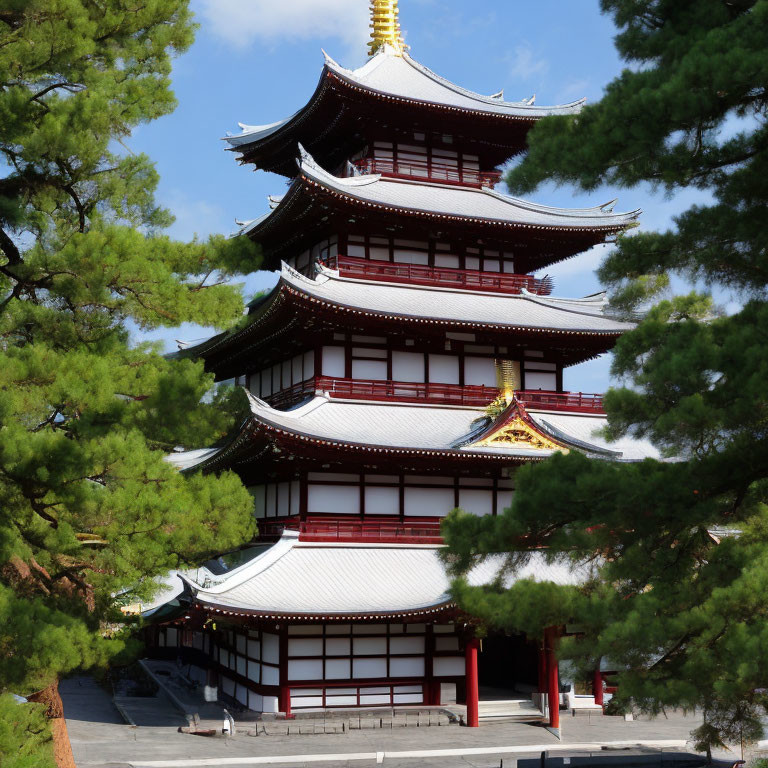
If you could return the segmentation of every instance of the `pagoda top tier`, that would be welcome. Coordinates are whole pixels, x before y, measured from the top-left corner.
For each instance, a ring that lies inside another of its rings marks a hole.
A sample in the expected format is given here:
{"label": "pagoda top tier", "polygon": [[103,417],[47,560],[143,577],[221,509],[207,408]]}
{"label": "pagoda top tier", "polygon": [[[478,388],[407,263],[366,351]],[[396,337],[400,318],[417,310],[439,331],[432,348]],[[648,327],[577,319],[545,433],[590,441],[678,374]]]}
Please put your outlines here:
{"label": "pagoda top tier", "polygon": [[571,114],[580,111],[586,99],[555,106],[536,106],[534,98],[506,102],[502,91],[490,96],[481,95],[451,83],[415,60],[401,48],[384,41],[364,66],[354,70],[344,68],[327,55],[317,88],[307,104],[288,119],[265,125],[241,125],[242,134],[225,137],[232,151],[240,153],[242,162],[290,177],[296,171],[293,162],[296,143],[302,143],[325,167],[334,167],[351,158],[375,139],[448,143],[479,155],[481,168],[493,168],[523,150],[527,132],[537,120],[547,116]]}

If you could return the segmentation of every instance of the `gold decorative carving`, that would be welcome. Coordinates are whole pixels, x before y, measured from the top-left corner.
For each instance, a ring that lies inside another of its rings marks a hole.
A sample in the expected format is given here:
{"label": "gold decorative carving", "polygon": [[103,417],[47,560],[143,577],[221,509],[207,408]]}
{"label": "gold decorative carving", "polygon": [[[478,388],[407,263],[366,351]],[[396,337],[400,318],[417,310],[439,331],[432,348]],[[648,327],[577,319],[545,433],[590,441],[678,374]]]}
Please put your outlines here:
{"label": "gold decorative carving", "polygon": [[507,423],[484,438],[474,443],[472,447],[477,447],[481,446],[510,448],[519,447],[531,450],[554,451],[559,451],[563,453],[568,453],[568,449],[543,434],[527,423],[521,417],[516,416]]}
{"label": "gold decorative carving", "polygon": [[388,44],[395,50],[398,55],[402,55],[407,48],[402,38],[398,16],[398,0],[371,0],[370,8],[371,12],[371,40],[368,44],[370,56],[374,55],[383,45]]}

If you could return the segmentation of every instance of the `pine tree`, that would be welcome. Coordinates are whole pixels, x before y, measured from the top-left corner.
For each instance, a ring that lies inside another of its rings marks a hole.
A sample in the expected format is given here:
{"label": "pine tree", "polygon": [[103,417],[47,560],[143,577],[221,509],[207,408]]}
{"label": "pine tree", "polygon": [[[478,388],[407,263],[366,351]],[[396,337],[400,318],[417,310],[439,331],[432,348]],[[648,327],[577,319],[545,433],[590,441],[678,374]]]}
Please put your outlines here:
{"label": "pine tree", "polygon": [[[672,195],[689,187],[710,193],[710,202],[688,208],[667,232],[626,233],[599,269],[616,312],[632,313],[657,302],[617,345],[611,373],[625,386],[609,390],[605,399],[611,437],[627,434],[650,439],[672,460],[629,464],[592,461],[575,451],[518,471],[513,507],[497,518],[472,519],[456,512],[445,524],[454,572],[460,574],[486,552],[518,550],[509,558],[520,561],[532,547],[545,547],[550,557],[598,564],[598,576],[578,591],[552,588],[540,600],[532,620],[523,618],[518,605],[542,588],[523,581],[512,588],[471,589],[460,577],[454,587],[465,608],[497,625],[539,632],[544,625],[574,621],[585,634],[563,642],[562,655],[575,658],[586,671],[608,656],[619,670],[619,700],[649,713],[671,706],[703,709],[707,723],[696,734],[702,749],[739,734],[753,739],[765,714],[768,673],[768,335],[768,229],[765,214],[768,197],[768,54],[768,1],[752,0],[600,0],[604,12],[611,14],[620,31],[615,42],[628,67],[606,89],[603,98],[577,116],[546,118],[529,133],[529,153],[506,177],[514,192],[529,192],[548,179],[589,190],[605,184],[631,188],[646,181]],[[705,292],[670,297],[667,287],[672,274],[740,297],[740,310],[726,316]]]}
{"label": "pine tree", "polygon": [[189,48],[194,30],[187,0],[100,0],[9,0],[0,8],[0,359],[0,692],[32,693],[71,671],[105,664],[128,645],[117,601],[132,602],[151,592],[153,576],[240,545],[254,535],[252,501],[235,474],[182,476],[163,457],[176,446],[199,447],[221,438],[232,425],[233,394],[207,395],[213,382],[196,361],[166,359],[155,345],[130,343],[129,325],[150,329],[192,321],[222,328],[243,314],[239,288],[228,281],[232,275],[257,268],[259,254],[246,239],[175,242],[161,232],[173,219],[153,198],[158,176],[149,158],[128,152],[124,144],[136,126],[171,112],[176,104],[170,86],[171,57]]}

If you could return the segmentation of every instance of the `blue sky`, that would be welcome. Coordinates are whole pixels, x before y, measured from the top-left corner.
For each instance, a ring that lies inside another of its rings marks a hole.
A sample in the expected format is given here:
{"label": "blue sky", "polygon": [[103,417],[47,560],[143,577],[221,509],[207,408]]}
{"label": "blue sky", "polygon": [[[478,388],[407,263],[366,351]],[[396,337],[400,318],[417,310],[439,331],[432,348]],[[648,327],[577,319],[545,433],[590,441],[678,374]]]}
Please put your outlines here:
{"label": "blue sky", "polygon": [[[369,0],[191,0],[200,27],[193,48],[174,62],[173,85],[179,104],[174,114],[140,127],[128,143],[132,151],[145,152],[155,160],[161,176],[158,197],[177,217],[170,234],[180,239],[234,231],[234,219],[250,219],[267,211],[266,195],[285,191],[284,178],[239,166],[220,139],[228,132],[240,132],[237,123],[264,124],[286,117],[302,106],[314,90],[322,67],[321,47],[346,68],[355,68],[365,62]],[[597,0],[539,0],[533,3],[514,0],[400,0],[400,19],[412,57],[459,85],[490,95],[504,87],[506,99],[517,99],[536,94],[538,104],[564,103],[585,95],[591,102],[600,98],[604,86],[623,68],[611,42],[616,31],[609,18],[599,13]],[[646,188],[627,190],[603,189],[589,195],[547,185],[529,197],[545,204],[577,207],[619,198],[616,210],[643,209],[641,227],[661,230],[671,224],[671,217],[702,197],[694,192],[671,200]],[[555,277],[555,294],[578,297],[600,289],[593,271],[607,253],[604,245],[547,271]],[[573,391],[602,392],[608,385],[609,356],[566,371],[565,388]],[[162,339],[171,350],[175,338],[194,339],[210,332],[190,325],[149,336]],[[274,284],[276,275],[262,272],[249,276],[243,288],[247,295]]]}

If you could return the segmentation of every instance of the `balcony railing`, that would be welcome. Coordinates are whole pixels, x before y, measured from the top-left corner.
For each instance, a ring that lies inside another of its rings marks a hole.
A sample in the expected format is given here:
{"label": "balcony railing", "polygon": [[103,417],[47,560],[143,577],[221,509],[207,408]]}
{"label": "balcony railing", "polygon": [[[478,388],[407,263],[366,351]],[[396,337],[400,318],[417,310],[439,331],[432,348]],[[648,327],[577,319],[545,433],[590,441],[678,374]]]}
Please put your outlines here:
{"label": "balcony railing", "polygon": [[327,521],[313,520],[304,521],[288,520],[281,522],[259,522],[260,534],[266,536],[276,536],[281,534],[284,529],[299,530],[300,540],[315,542],[340,542],[411,543],[415,542],[441,544],[440,520],[409,523],[410,522],[396,523],[373,520],[348,520],[332,519]]}
{"label": "balcony railing", "polygon": [[321,376],[315,378],[317,390],[326,392],[330,397],[338,397],[356,399],[408,402],[426,402],[464,406],[484,406],[493,401],[499,394],[498,388],[475,385],[463,386],[449,384],[336,378]]}
{"label": "balcony railing", "polygon": [[422,161],[374,158],[361,158],[352,163],[363,174],[380,174],[391,177],[453,184],[480,188],[485,187],[493,188],[501,180],[502,172],[498,171],[481,171],[460,166],[455,166],[426,160]]}
{"label": "balcony railing", "polygon": [[[476,385],[458,385],[437,383],[408,382],[385,380],[370,380],[317,376],[263,398],[275,408],[285,408],[323,391],[331,397],[361,400],[443,404],[467,407],[481,407],[489,404],[499,396],[499,388]],[[557,392],[540,390],[516,391],[516,398],[526,407],[577,413],[603,413],[603,396],[598,394]]]}
{"label": "balcony railing", "polygon": [[378,280],[397,283],[442,287],[453,287],[461,289],[514,294],[519,294],[524,290],[537,295],[549,295],[553,288],[552,280],[548,276],[537,278],[527,275],[488,272],[378,261],[341,255],[327,259],[326,264],[333,269],[338,269],[342,276]]}
{"label": "balcony railing", "polygon": [[516,398],[529,408],[541,408],[549,410],[563,411],[581,413],[604,413],[603,404],[603,395],[599,394],[577,393],[564,392],[560,393],[542,390],[533,390],[516,392]]}

